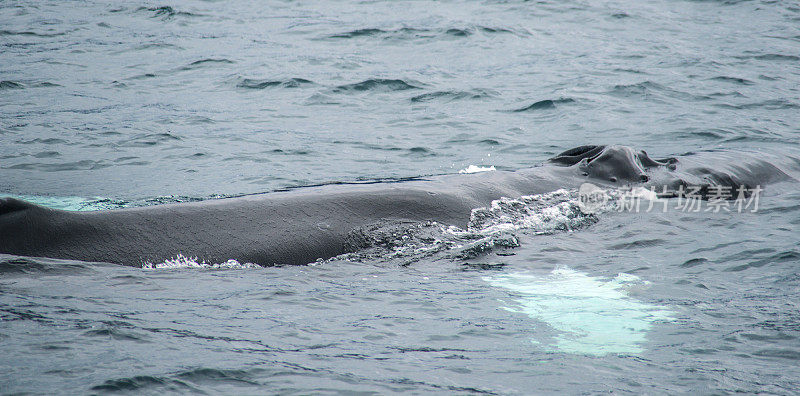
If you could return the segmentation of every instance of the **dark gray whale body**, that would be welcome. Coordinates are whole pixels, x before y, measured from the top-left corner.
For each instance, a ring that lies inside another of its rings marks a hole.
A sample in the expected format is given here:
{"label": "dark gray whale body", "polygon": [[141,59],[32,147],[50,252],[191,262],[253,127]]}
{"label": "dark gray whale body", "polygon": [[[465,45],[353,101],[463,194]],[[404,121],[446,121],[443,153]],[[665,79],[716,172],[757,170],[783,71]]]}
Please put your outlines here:
{"label": "dark gray whale body", "polygon": [[560,188],[576,188],[585,181],[610,187],[633,184],[665,186],[672,192],[682,185],[756,186],[790,178],[785,171],[767,161],[739,153],[709,152],[657,161],[650,158],[646,153],[622,146],[582,146],[562,153],[541,166],[514,172],[489,172],[465,175],[452,175],[395,182],[341,184],[301,188],[286,191],[207,201],[90,212],[73,212],[50,209],[12,198],[0,199],[0,253],[114,263],[139,266],[146,262],[159,263],[181,254],[209,262],[224,262],[230,259],[264,265],[310,263],[319,258],[328,258],[348,252],[346,240],[354,231],[384,223],[432,221],[465,228],[473,208],[486,206],[500,197],[516,197],[553,191]]}

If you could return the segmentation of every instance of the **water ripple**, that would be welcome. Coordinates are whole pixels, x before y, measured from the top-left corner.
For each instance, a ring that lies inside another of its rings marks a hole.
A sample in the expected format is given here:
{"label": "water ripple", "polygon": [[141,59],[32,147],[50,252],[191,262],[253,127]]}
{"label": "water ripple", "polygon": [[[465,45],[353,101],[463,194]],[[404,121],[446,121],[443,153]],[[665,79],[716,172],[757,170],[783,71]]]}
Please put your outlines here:
{"label": "water ripple", "polygon": [[527,106],[512,110],[512,112],[527,112],[543,110],[556,108],[556,104],[561,104],[572,103],[576,100],[569,98],[561,98],[559,99],[547,99],[538,101],[531,104]]}
{"label": "water ripple", "polygon": [[372,78],[356,83],[341,85],[335,88],[332,92],[341,93],[366,92],[387,92],[411,90],[421,88],[417,86],[400,79],[384,79]]}
{"label": "water ripple", "polygon": [[292,78],[284,80],[264,80],[245,78],[240,81],[236,86],[240,88],[259,90],[267,88],[279,87],[280,88],[297,88],[303,86],[314,85],[314,82],[301,78]]}
{"label": "water ripple", "polygon": [[439,91],[431,92],[415,96],[411,98],[411,102],[431,102],[435,101],[442,102],[449,102],[467,99],[467,100],[482,99],[493,97],[498,94],[494,91],[482,89],[472,89],[474,90],[463,91],[455,90]]}
{"label": "water ripple", "polygon": [[156,7],[140,7],[135,10],[140,12],[145,11],[149,13],[151,18],[155,18],[160,19],[166,21],[171,20],[176,17],[197,17],[202,15],[184,11],[179,11],[170,6],[158,6]]}

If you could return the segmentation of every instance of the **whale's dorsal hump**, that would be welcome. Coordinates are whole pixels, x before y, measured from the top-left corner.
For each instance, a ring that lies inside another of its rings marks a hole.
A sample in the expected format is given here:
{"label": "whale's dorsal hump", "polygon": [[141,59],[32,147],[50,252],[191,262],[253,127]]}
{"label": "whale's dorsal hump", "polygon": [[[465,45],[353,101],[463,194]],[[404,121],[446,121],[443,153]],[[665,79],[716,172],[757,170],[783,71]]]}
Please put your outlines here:
{"label": "whale's dorsal hump", "polygon": [[34,204],[16,198],[8,197],[0,198],[0,216],[15,212],[32,209],[41,208]]}

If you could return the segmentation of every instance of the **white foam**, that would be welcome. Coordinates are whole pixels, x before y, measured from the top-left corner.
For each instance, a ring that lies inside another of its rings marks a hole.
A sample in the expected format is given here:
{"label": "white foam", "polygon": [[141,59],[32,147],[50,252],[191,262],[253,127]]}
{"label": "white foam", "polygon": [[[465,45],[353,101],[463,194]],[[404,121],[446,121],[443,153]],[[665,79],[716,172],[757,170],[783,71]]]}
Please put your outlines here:
{"label": "white foam", "polygon": [[251,263],[239,263],[237,260],[231,259],[223,263],[207,263],[204,261],[197,262],[197,257],[187,257],[181,254],[179,254],[173,258],[168,259],[161,263],[152,263],[148,262],[143,264],[142,268],[147,269],[181,269],[186,268],[209,269],[235,269],[260,268],[259,265]]}
{"label": "white foam", "polygon": [[493,286],[507,289],[514,294],[514,306],[504,308],[514,312],[524,313],[530,317],[544,322],[559,332],[552,343],[548,344],[545,340],[531,339],[534,344],[547,344],[556,351],[579,354],[599,356],[609,354],[637,354],[643,352],[647,334],[655,323],[673,320],[673,313],[664,307],[644,303],[629,296],[628,292],[633,288],[646,288],[650,283],[630,274],[621,274],[610,280],[596,277],[565,267],[561,267],[544,276],[527,273],[513,273],[497,275],[483,278]]}
{"label": "white foam", "polygon": [[124,207],[128,202],[99,197],[88,198],[69,196],[56,196],[14,195],[7,195],[17,198],[39,205],[50,208],[71,211],[83,211],[106,210]]}
{"label": "white foam", "polygon": [[473,165],[469,165],[467,168],[459,170],[460,175],[461,174],[468,174],[475,173],[492,171],[496,171],[496,168],[494,166],[484,167]]}
{"label": "white foam", "polygon": [[561,189],[553,192],[522,197],[515,199],[505,197],[492,201],[490,207],[473,209],[471,215],[468,231],[485,235],[490,235],[502,232],[509,232],[521,229],[527,229],[537,233],[551,233],[557,231],[569,231],[594,222],[596,218],[582,211],[576,192]]}
{"label": "white foam", "polygon": [[631,189],[629,194],[630,198],[640,199],[659,202],[662,201],[654,190],[641,187],[635,187]]}

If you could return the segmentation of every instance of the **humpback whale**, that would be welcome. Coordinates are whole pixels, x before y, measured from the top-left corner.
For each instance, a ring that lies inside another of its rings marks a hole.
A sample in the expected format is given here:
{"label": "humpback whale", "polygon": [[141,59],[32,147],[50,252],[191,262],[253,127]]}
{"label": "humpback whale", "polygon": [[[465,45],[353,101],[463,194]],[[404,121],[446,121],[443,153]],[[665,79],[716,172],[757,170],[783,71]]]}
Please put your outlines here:
{"label": "humpback whale", "polygon": [[786,172],[756,156],[725,152],[705,152],[658,160],[650,158],[645,152],[622,146],[581,146],[564,152],[535,167],[516,171],[501,171],[456,175],[448,175],[389,182],[333,184],[206,201],[100,211],[76,212],[51,209],[13,198],[0,198],[0,253],[16,255],[114,263],[133,266],[162,262],[181,254],[208,262],[224,262],[230,259],[264,265],[287,264],[305,264],[349,252],[346,239],[354,231],[382,223],[435,221],[441,224],[466,227],[472,209],[489,205],[495,199],[550,192],[562,188],[577,188],[586,181],[610,188],[631,185],[654,186],[674,191],[683,185],[755,186],[790,178]]}

